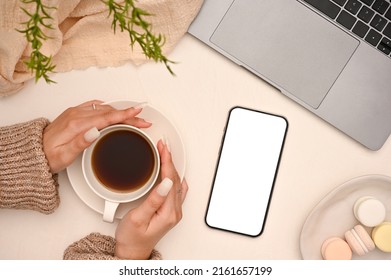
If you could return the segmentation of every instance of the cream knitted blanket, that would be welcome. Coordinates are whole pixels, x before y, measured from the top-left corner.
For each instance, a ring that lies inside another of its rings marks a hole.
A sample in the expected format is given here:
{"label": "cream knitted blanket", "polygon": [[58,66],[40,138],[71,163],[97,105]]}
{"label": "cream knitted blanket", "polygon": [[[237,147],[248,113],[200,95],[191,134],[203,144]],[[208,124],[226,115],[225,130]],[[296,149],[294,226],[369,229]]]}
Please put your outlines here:
{"label": "cream knitted blanket", "polygon": [[[142,63],[147,60],[138,45],[132,50],[130,46],[130,40],[127,33],[121,33],[118,28],[115,35],[111,27],[111,20],[108,16],[107,6],[100,0],[45,0],[49,5],[59,7],[52,13],[54,29],[47,32],[51,39],[46,41],[41,50],[44,54],[53,56],[53,62],[56,66],[55,72],[64,72],[76,69],[83,69],[93,66],[101,67],[118,66],[130,61],[136,64]],[[14,93],[21,89],[25,82],[33,78],[31,73],[22,62],[29,55],[31,50],[23,34],[15,30],[24,28],[21,23],[26,21],[27,17],[21,9],[21,0],[0,0],[0,97],[6,95]],[[154,34],[164,34],[166,41],[162,51],[167,55],[186,32],[190,24],[198,12],[203,0],[137,0],[136,5],[154,15],[147,18],[152,24]]]}

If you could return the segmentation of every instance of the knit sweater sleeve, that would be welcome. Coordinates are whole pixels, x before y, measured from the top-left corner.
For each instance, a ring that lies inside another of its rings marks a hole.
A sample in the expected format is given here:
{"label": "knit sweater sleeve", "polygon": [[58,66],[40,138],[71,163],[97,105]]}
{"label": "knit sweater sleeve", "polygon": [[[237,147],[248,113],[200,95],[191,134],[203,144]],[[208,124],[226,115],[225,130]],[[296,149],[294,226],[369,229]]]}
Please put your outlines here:
{"label": "knit sweater sleeve", "polygon": [[10,126],[0,127],[0,208],[26,209],[35,210],[47,214],[51,213],[59,206],[58,184],[57,175],[52,174],[43,150],[43,146],[42,137],[44,128],[49,124],[49,120],[42,118]]}
{"label": "knit sweater sleeve", "polygon": [[[64,260],[120,260],[115,255],[115,248],[116,242],[114,238],[109,236],[98,233],[92,233],[87,236],[75,242],[69,246],[65,251],[63,256]],[[157,250],[153,250],[150,256],[149,260],[157,260],[161,259],[161,254]]]}

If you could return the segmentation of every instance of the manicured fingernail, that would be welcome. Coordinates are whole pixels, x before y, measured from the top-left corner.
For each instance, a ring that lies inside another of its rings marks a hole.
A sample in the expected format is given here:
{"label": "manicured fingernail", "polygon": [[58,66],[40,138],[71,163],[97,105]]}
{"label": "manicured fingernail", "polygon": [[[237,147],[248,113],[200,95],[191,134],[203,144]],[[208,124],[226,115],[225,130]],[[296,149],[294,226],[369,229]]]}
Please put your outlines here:
{"label": "manicured fingernail", "polygon": [[164,135],[163,135],[162,139],[161,139],[163,143],[167,148],[169,152],[171,152],[171,148],[167,137]]}
{"label": "manicured fingernail", "polygon": [[148,104],[147,102],[144,102],[140,103],[134,106],[135,109],[141,109],[145,108]]}
{"label": "manicured fingernail", "polygon": [[162,196],[167,196],[171,188],[172,188],[173,184],[172,180],[166,177],[167,178],[164,178],[160,184],[157,189],[158,194]]}
{"label": "manicured fingernail", "polygon": [[153,124],[153,122],[149,120],[145,119],[143,119],[144,121],[148,123]]}
{"label": "manicured fingernail", "polygon": [[100,133],[96,127],[94,127],[90,129],[84,134],[84,139],[88,142],[92,142],[98,138],[100,134]]}

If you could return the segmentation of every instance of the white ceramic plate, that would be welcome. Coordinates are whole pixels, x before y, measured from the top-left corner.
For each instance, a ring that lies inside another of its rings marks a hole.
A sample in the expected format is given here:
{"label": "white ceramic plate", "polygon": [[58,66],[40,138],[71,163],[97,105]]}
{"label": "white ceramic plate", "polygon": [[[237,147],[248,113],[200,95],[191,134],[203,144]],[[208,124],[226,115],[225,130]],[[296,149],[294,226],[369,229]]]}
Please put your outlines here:
{"label": "white ceramic plate", "polygon": [[[300,238],[300,248],[303,259],[322,259],[321,252],[321,246],[324,240],[332,236],[336,236],[343,237],[345,232],[359,223],[354,216],[353,211],[353,206],[357,199],[363,196],[373,196],[383,202],[387,209],[386,220],[391,222],[391,178],[383,175],[367,175],[350,180],[333,190],[325,197],[319,203],[310,213],[303,226]],[[377,249],[361,257],[353,254],[353,259],[391,259],[391,253],[385,253]],[[367,228],[369,234],[372,228]]]}
{"label": "white ceramic plate", "polygon": [[[155,142],[155,143],[163,137],[165,137],[169,143],[171,150],[173,161],[180,177],[183,178],[185,173],[186,157],[183,143],[179,133],[175,127],[161,112],[149,105],[143,109],[139,116],[153,123],[151,127],[147,129],[143,129]],[[80,199],[92,209],[99,213],[103,214],[104,204],[104,200],[96,195],[89,187],[82,173],[82,166],[81,164],[82,154],[67,168],[67,173],[71,184],[74,190]],[[121,218],[131,209],[139,205],[144,200],[146,196],[132,202],[120,204],[116,212],[115,218]],[[141,102],[127,101],[119,100],[106,103],[117,109],[123,109],[134,106]]]}

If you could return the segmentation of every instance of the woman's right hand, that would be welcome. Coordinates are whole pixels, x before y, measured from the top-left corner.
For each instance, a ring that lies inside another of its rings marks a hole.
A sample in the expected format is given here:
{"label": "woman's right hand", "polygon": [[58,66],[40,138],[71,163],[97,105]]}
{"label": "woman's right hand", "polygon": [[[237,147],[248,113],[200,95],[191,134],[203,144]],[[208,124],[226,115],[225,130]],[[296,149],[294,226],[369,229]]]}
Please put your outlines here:
{"label": "woman's right hand", "polygon": [[185,199],[189,187],[184,179],[182,182],[179,176],[172,161],[171,154],[166,144],[160,140],[158,143],[158,148],[161,159],[161,178],[163,178],[159,185],[155,187],[143,203],[136,208],[131,210],[123,217],[118,226],[115,234],[116,242],[116,247],[115,252],[116,256],[122,259],[148,259],[155,246],[161,238],[181,220],[182,216],[182,205]]}

